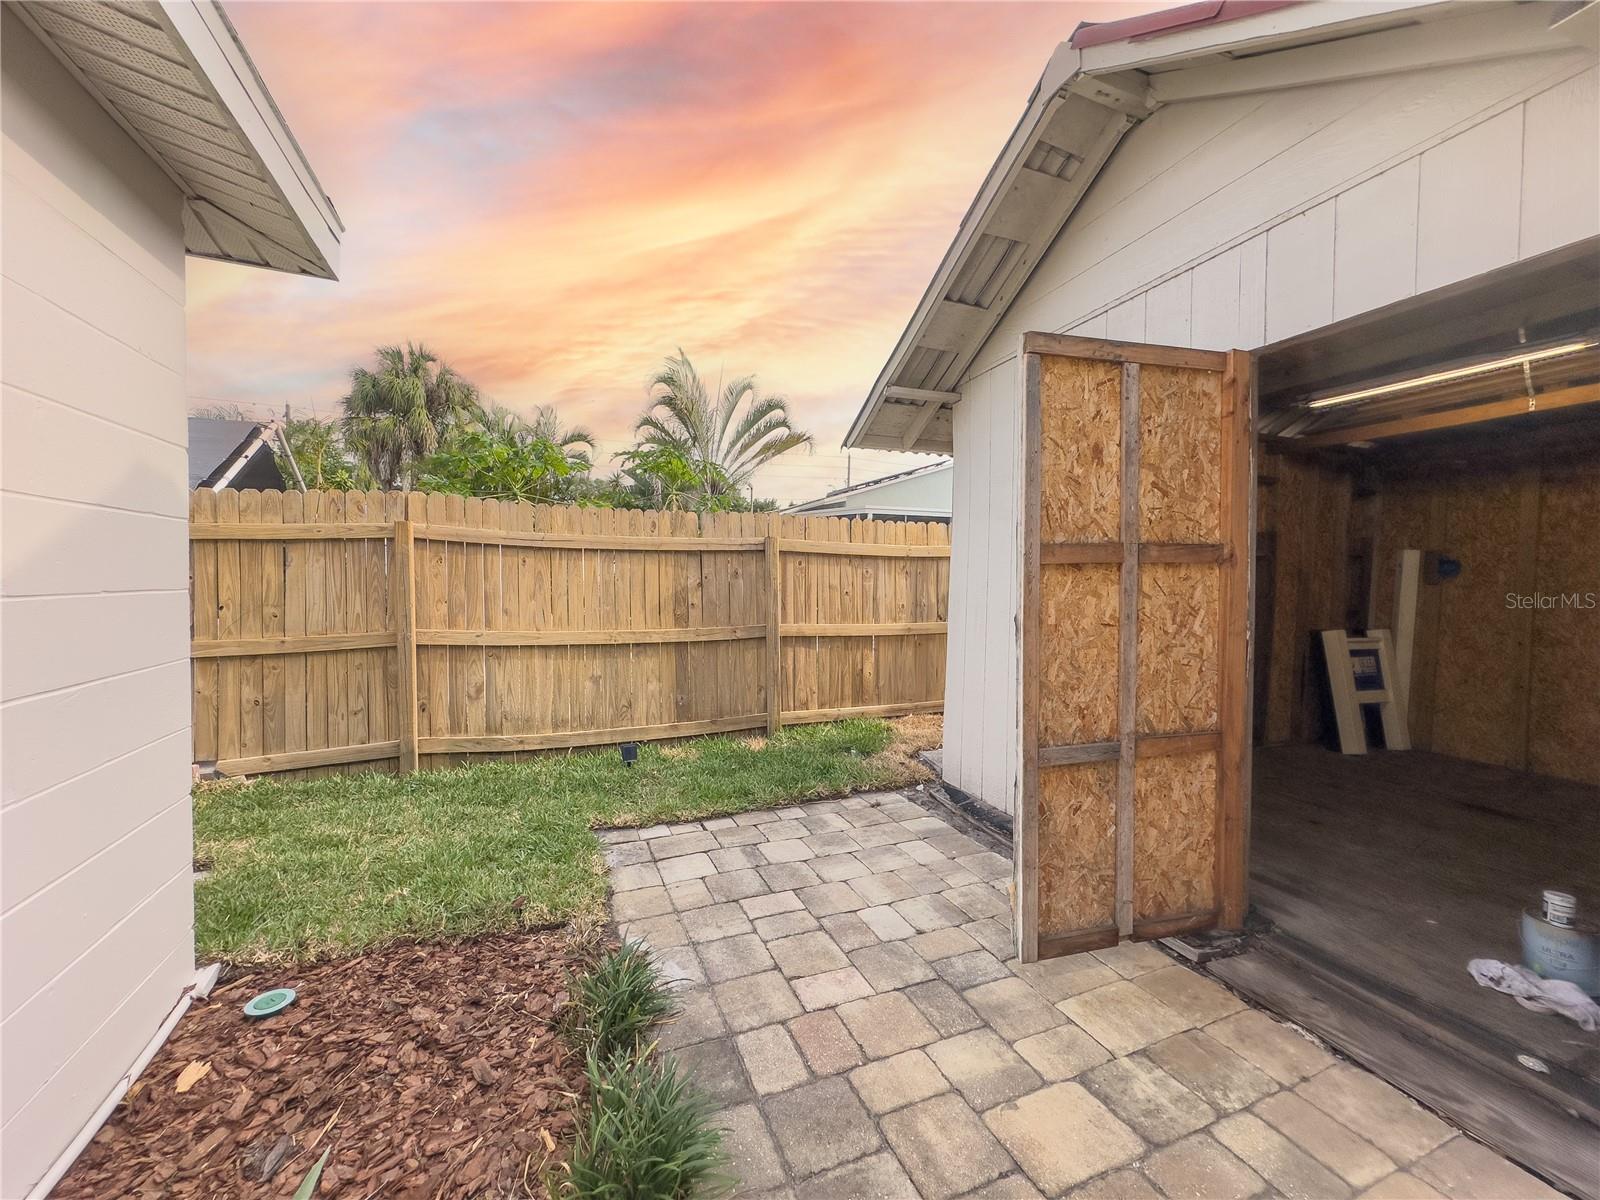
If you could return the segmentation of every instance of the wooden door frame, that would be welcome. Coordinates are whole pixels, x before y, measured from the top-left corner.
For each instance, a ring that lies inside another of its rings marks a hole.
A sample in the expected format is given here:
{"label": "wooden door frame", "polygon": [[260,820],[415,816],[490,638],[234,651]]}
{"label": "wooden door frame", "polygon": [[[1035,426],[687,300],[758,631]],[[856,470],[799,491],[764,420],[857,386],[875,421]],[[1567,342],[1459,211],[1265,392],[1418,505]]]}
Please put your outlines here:
{"label": "wooden door frame", "polygon": [[[1013,831],[1015,940],[1020,958],[1028,962],[1113,945],[1123,938],[1146,939],[1170,936],[1203,927],[1242,928],[1248,904],[1248,854],[1253,703],[1252,657],[1257,443],[1253,359],[1249,351],[1214,352],[1028,332],[1020,340],[1023,421],[1021,485],[1023,489],[1019,646],[1021,785]],[[1049,354],[1122,363],[1120,544],[1056,545],[1046,554],[1041,544],[1042,463],[1041,358]],[[1221,372],[1221,546],[1140,546],[1138,539],[1138,367],[1144,364]],[[1039,744],[1041,568],[1048,561],[1121,563],[1119,634],[1119,739],[1114,742],[1043,749]],[[1220,567],[1218,642],[1219,674],[1218,733],[1141,738],[1135,732],[1138,570],[1140,562],[1218,562]],[[1189,749],[1204,739],[1215,739],[1218,772],[1214,862],[1216,911],[1205,918],[1134,923],[1132,762],[1141,755]],[[1039,774],[1041,766],[1114,759],[1118,762],[1116,813],[1116,924],[1046,940],[1039,937]]]}

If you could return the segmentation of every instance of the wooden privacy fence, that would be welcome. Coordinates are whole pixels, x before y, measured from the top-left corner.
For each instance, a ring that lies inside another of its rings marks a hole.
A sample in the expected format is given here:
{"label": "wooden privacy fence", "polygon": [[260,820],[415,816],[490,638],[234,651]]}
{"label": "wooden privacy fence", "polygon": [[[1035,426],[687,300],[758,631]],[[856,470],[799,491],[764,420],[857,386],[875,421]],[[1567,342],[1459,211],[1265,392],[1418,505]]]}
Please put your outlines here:
{"label": "wooden privacy fence", "polygon": [[942,707],[949,556],[948,531],[941,525],[749,514],[703,514],[544,507],[429,494],[199,491],[192,494],[190,524],[194,757],[226,775],[445,766],[469,757],[688,736],[861,716],[936,711]]}

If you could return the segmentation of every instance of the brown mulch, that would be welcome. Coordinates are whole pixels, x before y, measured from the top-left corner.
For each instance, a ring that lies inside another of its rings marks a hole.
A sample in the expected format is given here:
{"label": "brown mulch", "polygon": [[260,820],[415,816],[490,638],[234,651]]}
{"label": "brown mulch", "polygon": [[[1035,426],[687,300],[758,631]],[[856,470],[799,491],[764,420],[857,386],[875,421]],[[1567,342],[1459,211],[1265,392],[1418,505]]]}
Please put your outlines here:
{"label": "brown mulch", "polygon": [[[490,936],[456,942],[396,945],[347,960],[245,975],[215,989],[209,1000],[197,1002],[52,1195],[58,1198],[290,1197],[324,1150],[333,1148],[316,1196],[407,1200],[542,1196],[544,1169],[563,1155],[573,1129],[573,1106],[582,1081],[582,1061],[564,1043],[555,1023],[583,958],[560,932]],[[248,998],[275,985],[296,987],[297,1003],[274,1017],[252,1022],[239,1011]],[[177,1089],[185,1070],[195,1080],[182,1094]]]}

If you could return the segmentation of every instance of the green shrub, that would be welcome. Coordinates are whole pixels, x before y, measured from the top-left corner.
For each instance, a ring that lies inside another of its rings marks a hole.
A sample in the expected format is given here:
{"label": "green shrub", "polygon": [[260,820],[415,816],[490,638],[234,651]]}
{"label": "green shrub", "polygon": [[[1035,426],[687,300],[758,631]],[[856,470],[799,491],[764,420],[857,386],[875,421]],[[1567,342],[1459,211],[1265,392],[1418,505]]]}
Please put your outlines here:
{"label": "green shrub", "polygon": [[727,1195],[733,1181],[723,1173],[727,1163],[719,1132],[710,1124],[714,1106],[686,1082],[670,1056],[625,1052],[602,1058],[591,1051],[586,1070],[589,1093],[571,1157],[566,1192],[580,1200],[681,1200]]}
{"label": "green shrub", "polygon": [[573,988],[572,1003],[575,1041],[582,1050],[603,1060],[620,1053],[634,1053],[640,1048],[651,1025],[674,1010],[670,993],[660,984],[646,948],[640,942],[627,942],[602,958],[593,970],[576,981]]}

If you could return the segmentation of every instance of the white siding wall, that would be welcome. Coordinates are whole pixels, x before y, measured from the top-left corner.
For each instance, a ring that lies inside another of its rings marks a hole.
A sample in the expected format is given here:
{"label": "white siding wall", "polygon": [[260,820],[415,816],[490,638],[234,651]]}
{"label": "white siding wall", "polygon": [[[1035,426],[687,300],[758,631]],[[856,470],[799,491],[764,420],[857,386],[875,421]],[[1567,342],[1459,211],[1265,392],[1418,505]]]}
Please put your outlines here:
{"label": "white siding wall", "polygon": [[993,370],[966,390],[954,411],[956,456],[952,518],[952,559],[942,771],[946,782],[1006,813],[1013,811],[1016,785],[1019,688],[1016,657],[1010,651],[1019,613],[1020,549],[1020,412],[1017,401],[1021,389],[1014,370]]}
{"label": "white siding wall", "polygon": [[179,193],[8,10],[3,15],[3,363],[0,367],[0,898],[0,1058],[1,1196],[23,1196],[110,1092],[193,979],[188,703],[183,250]]}
{"label": "white siding wall", "polygon": [[1600,234],[1600,73],[1589,54],[1576,52],[1521,57],[1251,95],[1175,104],[1158,111],[1123,144],[974,362],[971,379],[1011,359],[1022,331],[1055,331],[1219,349],[1257,347]]}
{"label": "white siding wall", "polygon": [[952,470],[947,465],[906,479],[899,479],[874,487],[864,487],[832,502],[822,499],[800,511],[807,515],[848,517],[876,515],[904,515],[915,520],[949,519],[952,503]]}
{"label": "white siding wall", "polygon": [[944,768],[946,781],[1008,812],[1014,795],[1016,688],[1013,642],[1017,612],[1016,517],[1020,510],[1016,419],[1021,396],[1015,356],[1020,333],[1047,331],[1218,349],[1250,349],[1600,233],[1600,75],[1591,56],[1577,50],[1306,87],[1281,92],[1175,104],[1159,111],[1125,141],[975,360],[954,415],[955,490]]}

